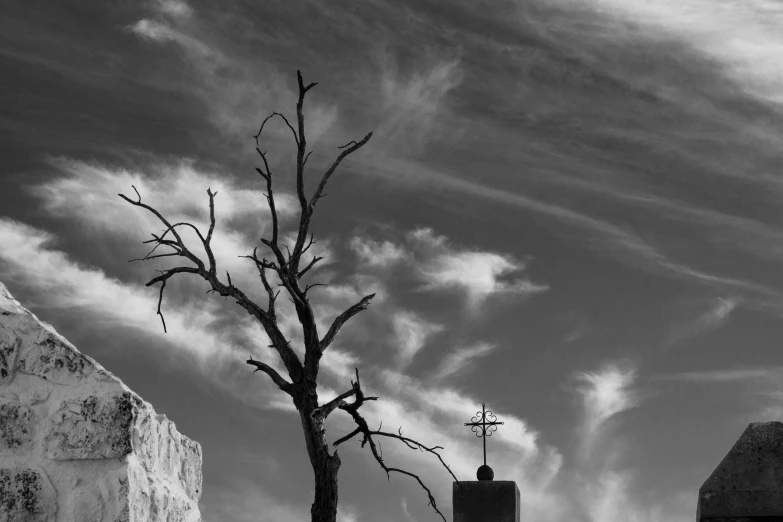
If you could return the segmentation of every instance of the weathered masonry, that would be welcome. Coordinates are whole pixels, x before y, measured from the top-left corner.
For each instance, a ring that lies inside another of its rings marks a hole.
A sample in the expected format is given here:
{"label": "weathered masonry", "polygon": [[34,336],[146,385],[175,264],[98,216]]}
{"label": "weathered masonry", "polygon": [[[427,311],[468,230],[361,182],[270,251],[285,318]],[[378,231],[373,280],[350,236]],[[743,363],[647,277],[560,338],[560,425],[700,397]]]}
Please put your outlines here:
{"label": "weathered masonry", "polygon": [[752,422],[699,490],[697,513],[697,522],[783,522],[783,422]]}
{"label": "weathered masonry", "polygon": [[94,360],[82,354],[50,326],[40,321],[13,298],[0,282],[0,521],[51,522],[141,522],[162,521],[201,522],[198,506],[202,483],[200,445],[180,434],[165,416],[156,414],[153,408]]}

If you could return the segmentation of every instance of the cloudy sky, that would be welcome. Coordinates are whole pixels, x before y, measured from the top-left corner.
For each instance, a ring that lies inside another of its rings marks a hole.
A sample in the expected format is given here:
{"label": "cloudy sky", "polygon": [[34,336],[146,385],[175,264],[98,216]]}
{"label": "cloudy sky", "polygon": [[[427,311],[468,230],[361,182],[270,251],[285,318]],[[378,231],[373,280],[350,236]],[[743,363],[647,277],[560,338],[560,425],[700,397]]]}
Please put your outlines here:
{"label": "cloudy sky", "polygon": [[[234,303],[205,293],[207,283],[184,275],[169,281],[163,303],[168,334],[156,315],[157,289],[143,286],[168,260],[127,263],[148,251],[142,241],[163,230],[154,218],[117,197],[134,191],[170,218],[206,226],[209,188],[217,192],[215,242],[219,270],[263,304],[263,288],[244,256],[271,230],[251,136],[272,110],[294,115],[297,69],[319,85],[309,92],[304,111],[312,155],[305,178],[310,191],[343,144],[373,131],[371,142],[342,163],[314,217],[318,253],[329,257],[311,276],[316,313],[323,325],[367,293],[378,293],[370,308],[350,322],[322,360],[322,400],[348,389],[356,366],[366,393],[382,398],[362,409],[369,422],[438,446],[459,479],[475,480],[482,444],[463,424],[485,403],[505,423],[488,441],[488,459],[497,479],[517,481],[527,519],[542,521],[648,522],[693,520],[697,490],[750,421],[783,419],[783,368],[779,343],[783,331],[783,179],[779,171],[783,133],[783,9],[776,0],[513,0],[279,1],[125,0],[34,3],[10,0],[0,16],[0,173],[0,277],[17,299],[125,382],[204,447],[204,485],[201,507],[206,522],[293,521],[307,520],[314,485],[298,418],[285,394],[242,362],[250,355],[278,366],[260,327]],[[340,522],[438,521],[419,485],[405,476],[386,475],[357,440],[341,446]],[[273,120],[262,141],[277,177],[278,207],[286,234],[295,231],[294,147],[286,126]],[[450,520],[452,479],[435,458],[386,441],[385,461],[422,475]],[[352,431],[352,420],[339,410],[326,421],[330,441]],[[297,324],[289,315],[283,326],[292,336]]]}

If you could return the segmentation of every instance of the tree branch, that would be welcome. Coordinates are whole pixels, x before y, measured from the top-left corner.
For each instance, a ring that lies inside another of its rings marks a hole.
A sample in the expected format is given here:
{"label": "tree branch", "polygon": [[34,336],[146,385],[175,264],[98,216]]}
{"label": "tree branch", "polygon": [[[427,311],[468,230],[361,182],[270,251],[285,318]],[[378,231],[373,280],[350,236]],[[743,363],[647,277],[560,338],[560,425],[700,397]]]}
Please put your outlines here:
{"label": "tree branch", "polygon": [[324,286],[324,287],[328,286],[327,284],[319,283],[315,283],[311,284],[307,284],[303,292],[306,296],[307,294],[307,292],[312,288],[319,286]]}
{"label": "tree branch", "polygon": [[209,272],[215,276],[217,270],[215,258],[210,244],[213,232],[216,224],[214,212],[214,197],[218,192],[212,193],[209,187],[207,191],[209,198],[209,205],[210,225],[206,239],[202,240],[209,260],[210,266]]}
{"label": "tree branch", "polygon": [[161,305],[163,296],[163,292],[167,280],[177,273],[199,273],[198,269],[190,267],[179,267],[160,272],[162,274],[154,278],[144,285],[148,287],[156,283],[161,282],[161,286],[159,290],[159,298],[157,310],[157,315],[160,315],[163,325],[164,333],[167,333],[167,330],[164,317],[161,311]]}
{"label": "tree branch", "polygon": [[303,81],[300,70],[297,70],[297,77],[299,89],[302,94],[306,93],[306,92],[312,88],[317,85],[317,82],[313,82],[306,86],[306,88],[303,84]]}
{"label": "tree branch", "polygon": [[333,444],[334,448],[335,447],[361,433],[362,431],[360,427],[357,427],[354,431],[336,440]]}
{"label": "tree branch", "polygon": [[183,251],[183,255],[196,264],[201,270],[205,269],[204,264],[199,258],[194,255],[185,247],[184,243],[176,230],[176,226],[189,226],[195,230],[202,243],[205,244],[205,240],[198,229],[190,223],[179,223],[172,225],[155,209],[141,202],[141,198],[136,188],[132,184],[132,187],[137,194],[138,200],[134,202],[122,194],[117,194],[122,198],[131,204],[145,209],[154,214],[166,227],[166,229],[158,241],[163,243],[163,239],[170,230],[175,238],[178,246]]}
{"label": "tree branch", "polygon": [[337,406],[351,415],[357,426],[353,432],[335,441],[332,445],[335,447],[360,433],[364,436],[361,446],[364,447],[369,442],[371,451],[376,460],[387,474],[387,479],[390,478],[390,473],[395,472],[415,478],[428,495],[429,503],[445,522],[445,517],[438,508],[431,491],[416,474],[398,468],[386,466],[381,453],[376,445],[372,435],[377,435],[402,440],[409,448],[422,450],[435,454],[457,483],[460,483],[449,467],[436,450],[444,448],[437,446],[430,448],[412,439],[402,436],[400,427],[399,435],[378,430],[374,431],[370,430],[365,419],[359,414],[358,410],[366,400],[375,400],[377,397],[369,397],[365,398],[360,387],[358,369],[356,369],[357,382],[352,382],[353,387],[352,394],[357,397],[351,405],[341,400]]}
{"label": "tree branch", "polygon": [[276,294],[270,285],[266,276],[266,260],[258,261],[256,253],[258,247],[254,247],[253,256],[237,256],[240,257],[245,257],[255,261],[263,285],[268,297],[268,305],[267,312],[273,322],[276,322],[276,316],[275,303],[279,290]]}
{"label": "tree branch", "polygon": [[265,154],[256,146],[256,150],[263,160],[265,172],[256,166],[257,172],[266,180],[267,190],[266,196],[272,219],[272,237],[271,241],[265,243],[270,247],[281,266],[285,264],[283,256],[278,244],[279,226],[272,184],[272,173]]}
{"label": "tree branch", "polygon": [[315,256],[314,257],[311,261],[306,267],[296,274],[296,278],[299,279],[303,276],[318,262],[324,259],[323,257]]}
{"label": "tree branch", "polygon": [[274,112],[272,114],[266,117],[262,123],[260,128],[258,132],[254,137],[258,146],[258,140],[260,136],[267,121],[273,117],[278,116],[283,119],[286,124],[293,134],[295,140],[298,145],[298,141],[296,133],[293,128],[284,115],[280,113]]}
{"label": "tree branch", "polygon": [[281,390],[293,397],[293,384],[287,381],[277,372],[270,366],[262,362],[254,360],[251,355],[251,358],[245,362],[248,364],[257,368],[253,373],[260,371],[266,373]]}
{"label": "tree branch", "polygon": [[302,305],[306,302],[304,293],[299,290],[297,286],[294,286],[295,282],[289,281],[284,269],[276,265],[265,260],[265,259],[259,261],[255,255],[255,248],[253,256],[240,256],[238,257],[252,259],[258,267],[272,269],[276,271],[281,281],[280,285],[286,288],[291,297],[291,301],[296,305]]}
{"label": "tree branch", "polygon": [[341,327],[352,317],[367,308],[370,302],[376,294],[373,293],[363,298],[357,303],[352,306],[336,318],[320,343],[321,352],[324,352],[334,339]]}
{"label": "tree branch", "polygon": [[352,389],[342,393],[327,403],[315,409],[312,414],[315,418],[320,417],[325,420],[331,412],[332,413],[338,406],[345,399],[355,394],[357,390],[356,385]]}
{"label": "tree branch", "polygon": [[303,83],[301,72],[297,69],[297,77],[299,92],[296,108],[298,126],[296,184],[297,195],[299,200],[302,214],[300,217],[300,223],[303,222],[304,218],[307,213],[307,200],[305,194],[303,175],[304,165],[304,159],[306,151],[306,140],[304,126],[303,105],[306,92],[316,85],[313,83],[305,87]]}
{"label": "tree branch", "polygon": [[[198,267],[179,267],[167,270],[146,284],[150,286],[157,282],[164,282],[177,273],[191,273],[199,275],[209,283],[212,291],[224,297],[232,297],[243,308],[260,322],[282,360],[292,380],[297,381],[301,378],[304,368],[297,355],[289,345],[276,323],[268,313],[252,301],[238,288],[232,284],[224,285],[217,277],[215,259],[210,244],[200,233],[197,228],[188,223],[179,223],[173,226],[155,209],[141,202],[141,198],[134,186],[139,201],[133,201],[121,194],[118,195],[135,206],[141,207],[151,212],[167,227],[165,232],[159,238],[155,236],[154,242],[175,248],[179,248],[183,256],[195,263]],[[196,231],[204,246],[210,261],[210,267],[208,271],[204,263],[186,247],[176,230],[177,225],[190,226]],[[210,232],[207,236],[211,239],[211,233],[214,228],[214,195],[208,188],[208,193],[210,197]],[[176,239],[176,245],[171,241],[163,239],[170,230]],[[158,308],[166,332],[165,321],[160,313],[160,306],[162,299],[162,287]]]}
{"label": "tree branch", "polygon": [[[329,169],[324,174],[316,190],[311,199],[309,204],[311,208],[314,207],[317,201],[320,197],[329,179],[343,159],[366,144],[372,136],[372,132],[370,132],[359,142],[351,142],[350,143],[338,148],[347,148],[341,152]],[[349,147],[347,146],[351,143],[354,143]]]}

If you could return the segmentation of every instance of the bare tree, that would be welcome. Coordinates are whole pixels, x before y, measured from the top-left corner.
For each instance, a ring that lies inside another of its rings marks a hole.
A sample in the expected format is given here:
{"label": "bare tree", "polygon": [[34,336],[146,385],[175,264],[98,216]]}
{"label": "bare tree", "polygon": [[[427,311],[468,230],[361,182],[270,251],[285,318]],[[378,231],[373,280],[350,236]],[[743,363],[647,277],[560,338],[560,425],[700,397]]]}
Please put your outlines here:
{"label": "bare tree", "polygon": [[[366,402],[378,397],[366,397],[360,385],[358,369],[349,389],[328,402],[319,405],[317,389],[320,359],[340,330],[351,318],[367,308],[375,294],[367,295],[335,318],[325,335],[319,334],[308,292],[314,285],[301,286],[301,279],[323,258],[314,255],[302,268],[301,260],[315,242],[309,230],[316,204],[324,195],[324,188],[339,165],[345,158],[365,145],[372,136],[371,132],[358,142],[352,141],[340,147],[341,152],[322,176],[313,194],[308,198],[305,191],[304,170],[311,151],[307,151],[303,112],[304,95],[317,84],[304,85],[301,74],[297,71],[299,93],[296,108],[298,129],[294,129],[284,115],[274,112],[266,118],[255,136],[256,150],[263,165],[255,168],[266,183],[266,198],[271,214],[271,239],[261,238],[261,243],[271,251],[271,260],[257,255],[258,246],[251,255],[239,256],[252,260],[268,298],[266,308],[255,303],[242,290],[232,283],[230,275],[226,271],[227,285],[220,281],[211,242],[215,227],[214,200],[217,193],[208,188],[210,225],[205,237],[196,226],[186,222],[171,223],[155,209],[143,203],[135,185],[136,202],[119,193],[126,202],[153,213],[166,228],[160,235],[151,234],[153,239],[144,242],[154,245],[151,251],[143,258],[132,261],[169,257],[184,257],[194,265],[166,269],[147,283],[147,287],[160,283],[157,313],[167,331],[161,305],[166,282],[176,274],[196,274],[208,282],[212,292],[234,300],[261,324],[288,373],[288,380],[266,363],[249,358],[247,364],[264,373],[285,393],[291,397],[300,417],[306,448],[315,477],[315,492],[311,512],[311,522],[335,522],[338,502],[338,472],[342,462],[336,450],[330,455],[325,436],[324,420],[336,409],[344,411],[355,421],[356,429],[332,443],[334,447],[358,435],[362,436],[361,447],[369,443],[371,453],[389,477],[392,471],[414,478],[428,494],[429,504],[445,520],[430,490],[416,474],[397,468],[387,466],[376,442],[377,437],[398,439],[412,449],[434,454],[453,477],[457,480],[438,452],[440,446],[430,447],[402,435],[401,427],[396,434],[379,430],[371,430],[358,409]],[[259,140],[267,121],[276,116],[283,120],[292,133],[297,146],[296,167],[296,190],[300,208],[298,231],[293,251],[282,252],[279,240],[279,227],[273,187],[273,175],[267,160],[267,153],[260,149]],[[278,326],[276,304],[280,290],[275,291],[270,283],[270,274],[275,274],[293,303],[302,330],[305,356],[302,362]],[[207,255],[207,264],[185,245],[177,227],[188,227],[194,230]],[[169,247],[172,251],[155,253],[159,246]],[[353,402],[345,402],[352,396]]]}

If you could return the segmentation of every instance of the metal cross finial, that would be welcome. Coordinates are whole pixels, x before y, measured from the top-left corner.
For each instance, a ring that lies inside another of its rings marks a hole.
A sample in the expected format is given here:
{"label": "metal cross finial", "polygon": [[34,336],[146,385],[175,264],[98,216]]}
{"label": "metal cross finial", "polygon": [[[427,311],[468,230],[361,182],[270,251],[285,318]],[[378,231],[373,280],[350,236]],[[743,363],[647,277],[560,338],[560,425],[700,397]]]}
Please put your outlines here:
{"label": "metal cross finial", "polygon": [[[492,432],[497,431],[497,425],[504,423],[496,421],[497,417],[489,410],[485,410],[485,403],[482,403],[482,412],[477,412],[476,416],[472,417],[472,423],[465,423],[464,426],[472,426],[472,430],[478,438],[480,435],[483,439],[484,466],[486,466],[486,436],[491,436]],[[491,418],[493,419],[489,422],[486,422],[487,418]],[[481,426],[481,431],[476,429]]]}

